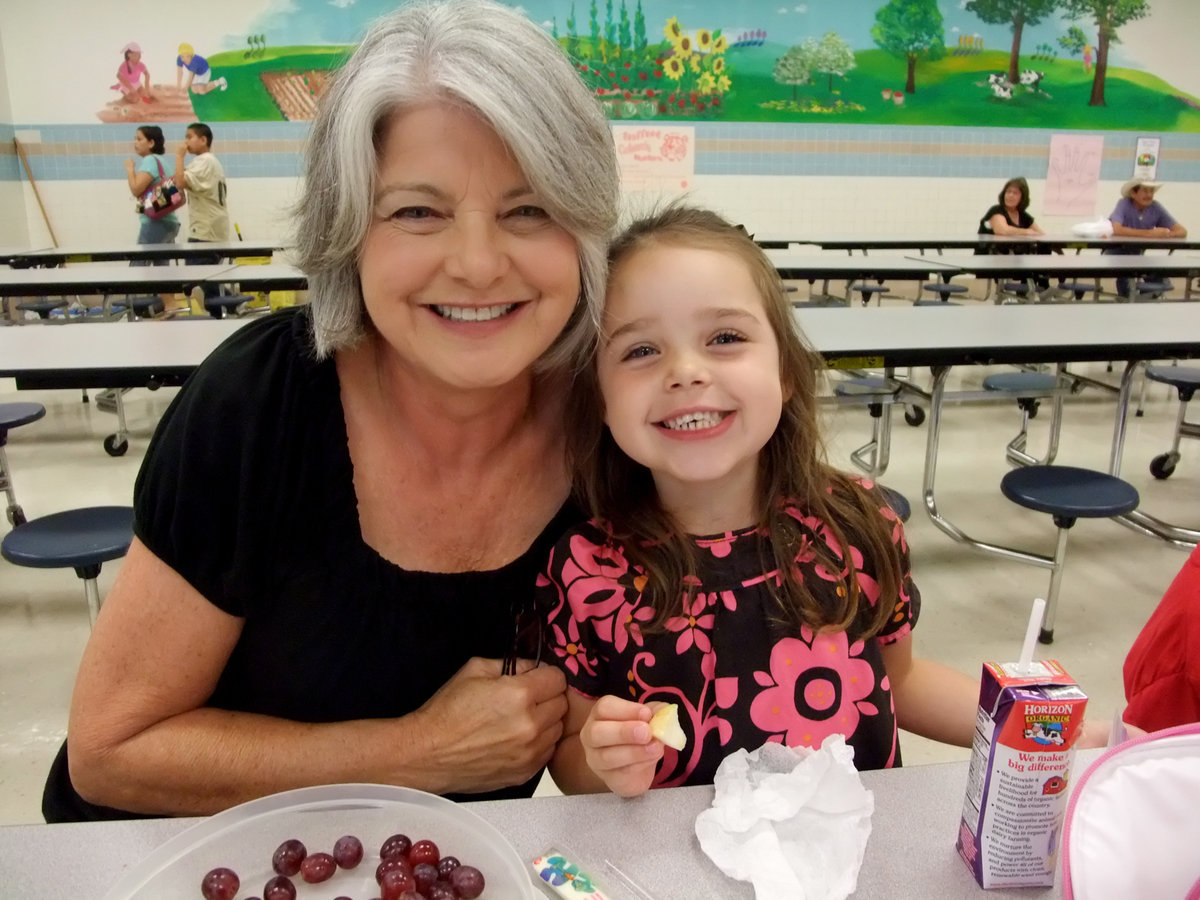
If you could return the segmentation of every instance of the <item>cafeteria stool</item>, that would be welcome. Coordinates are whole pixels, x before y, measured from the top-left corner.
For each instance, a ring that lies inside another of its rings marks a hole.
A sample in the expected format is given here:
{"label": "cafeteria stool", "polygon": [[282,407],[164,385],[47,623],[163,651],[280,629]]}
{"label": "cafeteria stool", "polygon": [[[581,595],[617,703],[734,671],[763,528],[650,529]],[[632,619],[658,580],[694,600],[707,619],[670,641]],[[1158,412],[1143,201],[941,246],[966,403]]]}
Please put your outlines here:
{"label": "cafeteria stool", "polygon": [[962,304],[950,302],[944,299],[940,300],[926,299],[918,299],[914,301],[913,306],[918,307],[956,307]]}
{"label": "cafeteria stool", "polygon": [[9,430],[32,422],[44,417],[46,410],[42,404],[29,402],[0,403],[0,486],[7,494],[7,517],[10,524],[15,526],[22,524],[26,521],[22,508],[17,502],[12,482],[11,473],[5,450]]}
{"label": "cafeteria stool", "polygon": [[162,298],[157,295],[138,295],[128,297],[126,301],[129,319],[142,318],[150,318],[162,312],[164,308]]}
{"label": "cafeteria stool", "polygon": [[946,303],[951,295],[967,292],[966,286],[947,282],[922,283],[921,289],[937,295],[938,301],[921,301],[919,293],[917,301],[913,305],[934,305],[938,303]]}
{"label": "cafeteria stool", "polygon": [[852,283],[849,287],[849,291],[856,291],[860,294],[863,306],[869,305],[873,297],[878,294],[881,295],[887,291],[887,287],[882,284],[870,284],[863,282],[858,283]]}
{"label": "cafeteria stool", "polygon": [[1057,542],[1053,557],[1048,558],[1031,554],[1013,554],[1020,560],[1042,563],[1051,569],[1051,576],[1045,611],[1038,639],[1043,644],[1052,643],[1057,602],[1064,564],[1068,532],[1078,518],[1109,518],[1126,514],[1138,507],[1139,495],[1135,488],[1120,478],[1092,470],[1069,466],[1033,465],[1010,470],[1001,480],[1001,491],[1010,500],[1028,509],[1051,514],[1058,529]]}
{"label": "cafeteria stool", "polygon": [[[1062,391],[1058,390],[1061,383],[1058,374],[1024,371],[991,374],[983,379],[983,388],[988,391],[1010,395],[1016,398],[1018,406],[1023,414],[1019,432],[1005,447],[1006,458],[1015,465],[1047,465],[1053,462],[1057,452],[1061,427],[1063,400]],[[1039,407],[1039,397],[1053,397],[1053,409],[1046,453],[1039,460],[1026,452],[1029,420],[1036,417]]]}
{"label": "cafeteria stool", "polygon": [[897,515],[901,522],[907,522],[911,514],[911,506],[907,498],[899,492],[891,488],[878,484],[876,486],[883,495],[886,503]]}
{"label": "cafeteria stool", "polygon": [[0,541],[0,555],[13,564],[36,568],[74,568],[79,578],[83,580],[90,621],[94,625],[100,606],[97,582],[102,563],[122,557],[127,553],[133,536],[133,508],[125,506],[103,506],[74,509],[39,517],[16,527]]}
{"label": "cafeteria stool", "polygon": [[24,312],[35,312],[41,320],[50,320],[52,311],[68,307],[68,300],[61,298],[36,298],[22,301],[16,304],[17,309]]}
{"label": "cafeteria stool", "polygon": [[225,294],[203,298],[204,307],[212,318],[220,319],[230,315],[236,315],[238,308],[254,300],[253,296],[245,294]]}
{"label": "cafeteria stool", "polygon": [[1058,284],[1058,290],[1071,293],[1076,301],[1082,300],[1086,293],[1091,293],[1094,295],[1094,299],[1098,299],[1100,287],[1099,283],[1095,282],[1063,281]]}
{"label": "cafeteria stool", "polygon": [[1200,368],[1179,366],[1151,365],[1146,368],[1145,375],[1147,379],[1174,387],[1178,393],[1180,404],[1171,450],[1152,459],[1149,466],[1151,474],[1157,479],[1166,479],[1173,473],[1180,458],[1179,447],[1182,437],[1195,438],[1200,437],[1200,422],[1190,422],[1186,420],[1187,407],[1200,383]]}
{"label": "cafeteria stool", "polygon": [[900,388],[898,383],[890,379],[877,377],[863,377],[848,379],[837,383],[833,389],[837,397],[853,398],[867,407],[872,420],[872,433],[869,441],[851,452],[850,457],[855,465],[874,479],[885,473],[889,462],[891,426],[891,406],[896,402]]}

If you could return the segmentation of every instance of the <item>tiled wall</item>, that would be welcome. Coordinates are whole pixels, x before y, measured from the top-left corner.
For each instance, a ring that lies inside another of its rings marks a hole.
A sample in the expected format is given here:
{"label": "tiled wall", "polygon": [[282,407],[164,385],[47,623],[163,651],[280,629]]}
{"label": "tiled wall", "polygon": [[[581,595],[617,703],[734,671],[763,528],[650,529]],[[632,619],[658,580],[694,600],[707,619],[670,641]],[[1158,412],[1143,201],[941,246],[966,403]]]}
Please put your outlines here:
{"label": "tiled wall", "polygon": [[[835,125],[733,123],[696,123],[696,175],[1003,178],[1017,171],[1029,178],[1046,177],[1051,130],[1031,129],[943,127],[895,127]],[[130,155],[135,122],[128,125],[15,126],[37,181],[120,178],[123,160]],[[235,123],[215,125],[214,148],[230,177],[294,178],[300,173],[299,156],[309,124],[297,123]],[[1171,182],[1200,181],[1200,135],[1181,133],[1154,135],[1130,132],[1102,132],[1106,146],[1101,178],[1116,180],[1127,177],[1132,167],[1133,147],[1138,136],[1159,136],[1163,142],[1158,177]],[[12,131],[0,127],[0,138],[8,153],[0,152],[0,179],[23,178],[12,156]],[[164,126],[169,152],[183,138],[184,124],[172,123]]]}

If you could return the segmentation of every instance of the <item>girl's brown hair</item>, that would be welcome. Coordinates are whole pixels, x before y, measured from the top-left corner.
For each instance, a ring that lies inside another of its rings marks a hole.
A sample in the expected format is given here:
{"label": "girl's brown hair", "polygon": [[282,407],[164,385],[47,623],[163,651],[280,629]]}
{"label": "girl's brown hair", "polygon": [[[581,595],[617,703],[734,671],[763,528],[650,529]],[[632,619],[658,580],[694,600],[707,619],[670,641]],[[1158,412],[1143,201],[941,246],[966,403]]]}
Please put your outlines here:
{"label": "girl's brown hair", "polygon": [[[784,287],[773,265],[743,230],[708,210],[676,204],[633,223],[616,239],[609,251],[610,280],[622,263],[638,252],[656,245],[685,246],[729,254],[745,263],[758,290],[777,342],[784,399],[779,425],[759,455],[757,525],[769,539],[771,559],[764,559],[764,572],[779,571],[779,588],[772,587],[779,619],[791,625],[849,630],[855,640],[879,633],[891,614],[903,580],[900,554],[891,538],[891,524],[880,513],[881,502],[853,479],[827,465],[818,426],[817,393],[821,358],[807,347],[794,322]],[[567,435],[577,494],[595,516],[606,519],[628,558],[648,575],[645,591],[656,612],[656,619],[642,628],[660,629],[690,596],[697,558],[693,543],[661,505],[650,471],[621,451],[604,422],[604,404],[597,377],[595,345],[576,380],[574,401],[568,407]],[[820,565],[841,577],[835,604],[824,604],[806,587],[794,564],[799,550],[806,543]],[[822,522],[844,555],[840,561],[822,539],[814,539],[785,508],[789,503]],[[881,587],[874,609],[868,608],[849,549],[852,544],[862,550],[868,570]]]}

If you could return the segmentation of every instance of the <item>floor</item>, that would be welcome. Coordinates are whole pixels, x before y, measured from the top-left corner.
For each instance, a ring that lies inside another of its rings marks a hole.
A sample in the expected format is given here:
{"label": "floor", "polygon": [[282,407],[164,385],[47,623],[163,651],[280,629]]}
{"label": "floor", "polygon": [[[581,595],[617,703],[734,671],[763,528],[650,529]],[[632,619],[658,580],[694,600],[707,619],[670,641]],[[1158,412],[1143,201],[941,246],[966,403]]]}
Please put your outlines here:
{"label": "floor", "polygon": [[[82,585],[71,571],[18,568],[0,559],[0,824],[40,822],[40,795],[45,772],[64,735],[73,677],[89,630]],[[905,494],[917,508],[908,526],[914,571],[924,601],[916,638],[917,651],[977,677],[982,661],[1017,658],[1033,598],[1045,594],[1049,575],[1044,569],[992,557],[955,542],[937,529],[919,507],[926,426],[910,427],[896,413],[890,468],[881,481]],[[1089,715],[1108,720],[1122,705],[1121,666],[1128,647],[1186,557],[1184,552],[1106,520],[1082,521],[1071,532],[1054,645],[1038,652],[1060,660],[1091,697]],[[30,400],[46,405],[46,418],[10,432],[7,450],[19,501],[29,517],[78,506],[128,503],[139,463],[154,426],[172,397],[173,390],[135,390],[126,396],[131,448],[123,458],[108,457],[100,441],[114,430],[115,417],[81,401],[80,391],[18,392],[12,382],[0,379],[0,402]],[[973,537],[1051,553],[1055,532],[1048,516],[1021,510],[1001,496],[997,485],[1006,468],[1002,449],[1020,423],[1015,403],[952,404],[945,412],[937,494],[940,511]],[[1146,396],[1144,417],[1130,420],[1123,473],[1142,493],[1142,507],[1161,518],[1196,527],[1200,496],[1200,455],[1191,441],[1185,441],[1177,471],[1168,481],[1157,481],[1147,472],[1150,459],[1168,449],[1178,402],[1162,385],[1152,385]],[[1091,388],[1068,400],[1058,462],[1107,469],[1114,411],[1114,394]],[[829,408],[830,458],[849,468],[848,453],[869,434],[869,419],[862,408]],[[968,752],[903,735],[905,762],[912,765],[966,757]],[[977,389],[987,368],[964,368],[951,373],[951,386]],[[1048,415],[1043,412],[1033,423],[1031,447],[1042,447]],[[1077,372],[1116,382],[1103,363],[1077,367]],[[110,584],[118,565],[109,563],[100,574],[101,596]],[[915,380],[928,384],[928,372],[916,371]]]}

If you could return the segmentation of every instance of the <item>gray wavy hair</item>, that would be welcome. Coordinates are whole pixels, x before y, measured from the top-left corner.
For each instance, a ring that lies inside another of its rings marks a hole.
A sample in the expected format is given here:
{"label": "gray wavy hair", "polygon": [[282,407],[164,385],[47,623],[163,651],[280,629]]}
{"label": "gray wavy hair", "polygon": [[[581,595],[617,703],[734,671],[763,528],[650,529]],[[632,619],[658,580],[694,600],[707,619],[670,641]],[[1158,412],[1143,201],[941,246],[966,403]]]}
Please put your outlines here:
{"label": "gray wavy hair", "polygon": [[306,146],[304,187],[296,212],[298,262],[308,276],[317,354],[323,358],[358,341],[369,329],[358,272],[359,255],[371,220],[378,175],[378,143],[387,119],[405,108],[437,100],[466,107],[488,124],[506,145],[547,212],[577,242],[581,281],[580,298],[564,331],[538,362],[539,371],[580,363],[597,332],[605,285],[607,243],[616,224],[619,183],[611,132],[602,111],[555,42],[524,15],[490,0],[448,0],[409,4],[375,22],[323,96]]}

